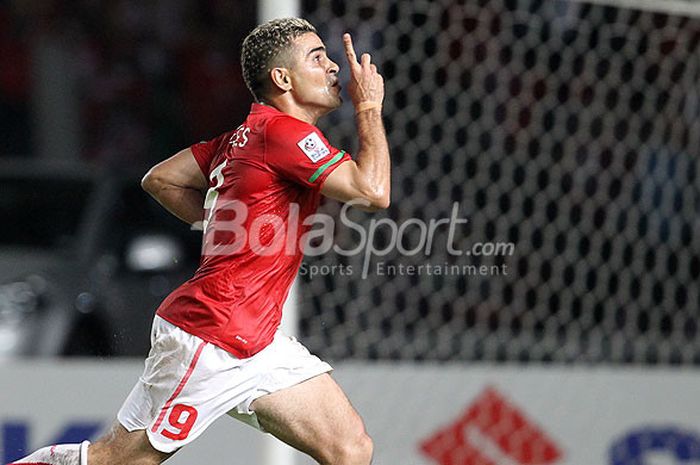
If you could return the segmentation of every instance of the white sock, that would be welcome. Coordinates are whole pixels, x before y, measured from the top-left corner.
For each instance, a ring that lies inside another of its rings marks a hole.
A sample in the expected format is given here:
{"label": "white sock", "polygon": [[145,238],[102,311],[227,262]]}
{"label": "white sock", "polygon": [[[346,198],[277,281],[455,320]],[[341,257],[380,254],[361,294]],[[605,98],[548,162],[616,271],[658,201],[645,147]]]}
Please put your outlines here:
{"label": "white sock", "polygon": [[62,465],[87,465],[87,452],[88,440],[80,444],[60,444],[42,448],[28,456],[17,461],[9,465],[18,464],[39,464]]}
{"label": "white sock", "polygon": [[79,452],[80,460],[80,465],[88,465],[88,447],[90,443],[88,440],[84,441],[80,444],[80,454]]}

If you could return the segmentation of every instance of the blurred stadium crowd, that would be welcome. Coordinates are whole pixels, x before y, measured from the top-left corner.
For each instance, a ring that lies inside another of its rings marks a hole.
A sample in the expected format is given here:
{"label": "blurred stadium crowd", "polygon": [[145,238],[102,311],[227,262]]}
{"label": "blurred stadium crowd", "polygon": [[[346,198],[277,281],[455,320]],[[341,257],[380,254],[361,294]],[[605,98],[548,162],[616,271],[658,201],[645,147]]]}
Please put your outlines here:
{"label": "blurred stadium crowd", "polygon": [[32,156],[35,139],[33,120],[37,102],[32,100],[35,72],[32,58],[36,45],[46,38],[63,48],[73,69],[75,94],[82,133],[80,137],[81,158],[101,164],[118,165],[145,165],[161,159],[193,142],[221,133],[245,115],[251,100],[240,74],[239,56],[241,40],[256,22],[256,2],[221,0],[122,0],[106,2],[99,0],[55,0],[38,2],[21,0],[0,2],[0,54],[3,58],[0,75],[0,138],[4,141],[0,156]]}

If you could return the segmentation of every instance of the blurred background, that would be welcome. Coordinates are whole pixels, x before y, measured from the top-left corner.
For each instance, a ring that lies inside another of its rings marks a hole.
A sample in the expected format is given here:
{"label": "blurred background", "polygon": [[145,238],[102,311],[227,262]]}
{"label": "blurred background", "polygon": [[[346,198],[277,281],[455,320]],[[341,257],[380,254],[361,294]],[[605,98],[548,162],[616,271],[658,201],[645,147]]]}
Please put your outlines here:
{"label": "blurred background", "polygon": [[245,117],[250,101],[240,73],[239,56],[242,39],[256,23],[256,3],[219,1],[131,2],[87,1],[4,1],[1,6],[3,67],[2,72],[2,118],[3,156],[41,157],[87,161],[101,166],[142,167],[161,160],[164,155],[190,144],[192,140],[209,139],[230,128],[230,123]]}
{"label": "blurred background", "polygon": [[[690,0],[515,0],[303,1],[294,7],[317,27],[331,57],[343,67],[341,33],[352,31],[358,52],[370,51],[386,80],[385,121],[393,158],[392,207],[378,215],[350,214],[366,230],[377,217],[403,224],[450,217],[454,207],[468,223],[451,232],[437,228],[430,253],[405,254],[397,246],[369,260],[368,276],[362,276],[365,255],[307,257],[306,266],[328,271],[298,277],[295,331],[311,351],[335,363],[337,376],[363,414],[378,446],[378,463],[462,465],[527,463],[700,464],[700,411],[697,407],[700,355],[700,225],[700,3]],[[0,3],[0,213],[0,357],[5,360],[7,389],[18,390],[11,374],[65,366],[99,383],[99,367],[83,357],[68,363],[63,356],[97,356],[126,387],[112,402],[121,402],[148,350],[150,322],[158,302],[195,270],[200,235],[169,216],[138,187],[147,167],[191,144],[234,128],[243,120],[252,101],[240,75],[240,42],[264,15],[265,2],[213,0],[129,1],[5,1]],[[9,404],[30,405],[30,396],[0,398],[5,458],[56,435],[48,430],[29,435],[33,414]],[[333,145],[351,152],[358,150],[352,109],[348,103],[318,124]],[[440,274],[381,274],[378,267],[428,264],[453,270]],[[455,256],[449,245],[472,251],[475,244],[513,244],[514,253]],[[357,243],[356,231],[339,227],[334,241],[348,248]],[[404,250],[421,243],[420,229],[407,227],[401,239]],[[499,268],[500,273],[469,274],[451,265]],[[390,229],[379,228],[374,246],[380,249],[390,244]],[[85,418],[111,414],[98,400]],[[338,216],[341,205],[325,201],[323,211]],[[351,267],[350,275],[331,272],[333,264]]]}

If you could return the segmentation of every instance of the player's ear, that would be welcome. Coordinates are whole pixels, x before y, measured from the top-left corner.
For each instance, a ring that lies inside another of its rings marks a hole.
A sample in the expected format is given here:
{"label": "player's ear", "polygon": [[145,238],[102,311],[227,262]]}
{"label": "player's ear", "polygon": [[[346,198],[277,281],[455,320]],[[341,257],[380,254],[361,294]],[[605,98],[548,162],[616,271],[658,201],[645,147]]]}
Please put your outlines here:
{"label": "player's ear", "polygon": [[279,89],[284,92],[291,90],[292,85],[291,80],[288,69],[280,67],[271,68],[270,75],[273,85]]}

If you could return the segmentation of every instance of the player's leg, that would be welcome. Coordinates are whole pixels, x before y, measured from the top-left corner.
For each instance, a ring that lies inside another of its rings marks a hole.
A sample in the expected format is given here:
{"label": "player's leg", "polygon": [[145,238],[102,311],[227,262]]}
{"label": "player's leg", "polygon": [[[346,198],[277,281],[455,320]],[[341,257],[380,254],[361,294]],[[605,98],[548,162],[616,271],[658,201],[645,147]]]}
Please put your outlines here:
{"label": "player's leg", "polygon": [[255,413],[260,424],[265,430],[291,446],[309,455],[323,465],[370,465],[373,447],[371,439],[367,434],[362,420],[336,382],[326,373],[291,387],[260,397],[252,403],[251,408]]}
{"label": "player's leg", "polygon": [[88,458],[86,464],[80,465],[119,465],[127,463],[131,465],[158,465],[174,454],[172,453],[163,453],[153,448],[144,429],[129,432],[118,422],[114,422],[110,430],[99,439],[88,447]]}
{"label": "player's leg", "polygon": [[125,464],[136,465],[156,465],[161,463],[173,454],[161,453],[152,447],[144,430],[129,432],[116,421],[111,429],[99,439],[91,444],[86,441],[81,444],[63,444],[45,447],[12,464],[80,465],[121,465]]}

